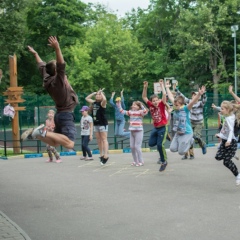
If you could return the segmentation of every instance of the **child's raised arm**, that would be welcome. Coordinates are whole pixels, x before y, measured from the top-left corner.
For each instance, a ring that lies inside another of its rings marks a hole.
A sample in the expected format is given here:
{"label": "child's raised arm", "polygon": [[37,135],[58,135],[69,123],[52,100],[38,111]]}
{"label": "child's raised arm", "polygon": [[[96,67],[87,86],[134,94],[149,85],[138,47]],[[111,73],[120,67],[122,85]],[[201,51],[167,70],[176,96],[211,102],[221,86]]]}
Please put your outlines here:
{"label": "child's raised arm", "polygon": [[95,95],[96,95],[97,92],[94,92],[90,94],[85,98],[86,101],[90,103],[94,103],[96,101],[92,99],[91,98]]}
{"label": "child's raised arm", "polygon": [[196,103],[197,103],[198,99],[204,94],[205,90],[205,86],[202,86],[200,90],[199,88],[198,94],[194,96],[192,100],[187,106],[189,110],[192,109],[193,105]]}
{"label": "child's raised arm", "polygon": [[233,92],[233,87],[231,84],[229,87],[229,92],[238,103],[240,102],[240,98]]}
{"label": "child's raised arm", "polygon": [[169,81],[166,81],[165,88],[166,88],[166,92],[170,101],[174,104],[174,98],[172,93],[170,89],[171,85]]}
{"label": "child's raised arm", "polygon": [[161,89],[162,89],[162,101],[165,105],[166,103],[166,89],[165,88],[163,79],[160,79],[159,81]]}
{"label": "child's raised arm", "polygon": [[145,103],[149,102],[148,101],[147,94],[148,82],[146,81],[143,82],[143,87],[142,98]]}

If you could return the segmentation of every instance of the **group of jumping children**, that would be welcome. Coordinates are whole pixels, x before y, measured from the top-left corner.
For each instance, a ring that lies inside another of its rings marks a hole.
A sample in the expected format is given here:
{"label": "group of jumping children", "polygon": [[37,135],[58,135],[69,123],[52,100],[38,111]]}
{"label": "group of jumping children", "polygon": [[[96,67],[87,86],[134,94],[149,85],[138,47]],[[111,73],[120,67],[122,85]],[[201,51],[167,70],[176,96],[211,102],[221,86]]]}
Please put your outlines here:
{"label": "group of jumping children", "polygon": [[[202,150],[203,155],[207,152],[206,144],[202,139],[201,133],[203,125],[203,107],[207,100],[206,90],[203,85],[198,92],[192,92],[192,98],[188,99],[173,85],[173,90],[169,81],[160,80],[159,82],[162,92],[162,97],[160,100],[157,94],[152,94],[148,100],[147,93],[148,83],[146,80],[143,84],[142,98],[146,105],[140,101],[133,101],[130,111],[125,109],[123,90],[121,92],[121,97],[117,97],[114,102],[115,91],[110,98],[110,103],[115,109],[115,136],[121,136],[130,137],[130,146],[133,159],[132,166],[140,167],[144,165],[141,148],[143,137],[143,118],[149,111],[153,121],[153,128],[150,135],[149,142],[150,147],[156,146],[159,153],[160,172],[164,171],[168,164],[166,151],[164,146],[168,133],[168,128],[171,116],[172,115],[173,126],[171,130],[174,132],[174,136],[171,140],[170,151],[177,152],[183,156],[183,160],[188,158],[188,152],[190,155],[190,159],[194,159],[193,142],[198,143]],[[69,82],[65,73],[65,63],[58,40],[55,36],[48,37],[48,46],[54,49],[56,56],[56,60],[52,60],[47,63],[43,61],[33,47],[28,46],[28,50],[36,59],[37,65],[43,80],[43,86],[55,102],[57,113],[50,109],[45,125],[43,124],[35,128],[30,128],[21,134],[21,140],[32,139],[37,139],[42,141],[47,144],[47,151],[49,155],[48,163],[53,161],[53,155],[55,155],[57,164],[62,162],[55,148],[60,145],[73,152],[77,133],[75,124],[73,111],[79,103],[77,95],[74,91]],[[83,153],[82,160],[93,160],[92,154],[88,146],[88,142],[92,140],[94,131],[100,153],[100,161],[102,165],[106,164],[109,158],[108,151],[109,146],[107,137],[108,131],[108,121],[106,117],[106,112],[107,100],[103,91],[105,89],[101,89],[85,97],[90,106],[83,106],[80,111],[82,114],[81,123],[82,151]],[[236,156],[237,146],[240,124],[240,98],[234,93],[231,85],[228,92],[235,98],[235,102],[223,101],[220,107],[216,107],[213,103],[213,107],[219,110],[223,120],[219,133],[215,136],[219,138],[220,142],[215,158],[218,160],[223,160],[223,164],[231,171],[236,178],[236,185],[240,185],[240,174],[236,166],[232,160]],[[125,123],[124,114],[130,117],[129,131],[124,131],[124,125]],[[172,105],[170,108],[169,100]]]}
{"label": "group of jumping children", "polygon": [[[202,138],[203,118],[203,111],[207,98],[205,86],[201,87],[198,92],[192,92],[192,98],[188,100],[174,85],[172,91],[170,81],[165,82],[161,79],[159,82],[162,92],[162,97],[160,100],[157,94],[152,94],[148,100],[147,96],[148,82],[144,80],[143,87],[142,98],[146,105],[140,101],[133,101],[130,111],[125,109],[123,90],[121,92],[121,97],[117,97],[114,104],[113,100],[115,93],[114,91],[110,99],[110,104],[115,108],[115,136],[130,137],[130,146],[133,159],[132,166],[143,166],[144,162],[141,149],[143,137],[143,117],[150,112],[153,123],[153,127],[149,139],[149,146],[152,147],[156,146],[159,153],[159,160],[156,162],[160,164],[159,172],[165,171],[168,163],[166,151],[164,146],[167,136],[171,114],[173,119],[172,130],[175,136],[171,139],[170,152],[177,152],[183,156],[182,160],[188,159],[188,152],[190,159],[194,159],[194,153],[193,146],[194,142],[200,145],[203,154],[207,153],[206,144]],[[231,171],[236,178],[236,185],[240,185],[240,174],[236,166],[232,160],[236,156],[238,137],[240,125],[240,99],[233,92],[231,85],[228,92],[234,97],[235,101],[223,101],[220,107],[216,107],[213,103],[213,108],[217,108],[224,119],[221,128],[216,136],[220,141],[216,155],[216,160],[223,160],[223,164]],[[92,119],[89,123],[93,122],[93,126],[100,152],[100,158],[101,164],[105,164],[108,159],[108,143],[107,139],[108,123],[105,114],[107,100],[102,90],[100,90],[86,97],[87,102],[91,103],[91,107],[83,106],[91,112]],[[124,131],[125,120],[124,115],[129,116],[129,131]],[[86,151],[83,151],[83,156],[81,159],[87,159]],[[95,100],[91,99],[95,94]],[[91,154],[89,157],[93,159]]]}

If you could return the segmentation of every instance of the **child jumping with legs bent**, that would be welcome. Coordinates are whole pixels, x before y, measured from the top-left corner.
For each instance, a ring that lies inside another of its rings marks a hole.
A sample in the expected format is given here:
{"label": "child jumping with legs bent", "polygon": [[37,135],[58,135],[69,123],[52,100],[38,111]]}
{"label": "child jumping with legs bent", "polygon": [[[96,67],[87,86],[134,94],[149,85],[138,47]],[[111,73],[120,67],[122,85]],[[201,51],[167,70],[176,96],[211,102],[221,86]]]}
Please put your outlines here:
{"label": "child jumping with legs bent", "polygon": [[[234,109],[232,103],[228,101],[223,101],[221,105],[221,113],[224,117],[225,115],[225,120],[221,129],[220,133],[216,134],[217,138],[221,138],[221,142],[218,150],[216,154],[215,159],[219,161],[223,159],[223,165],[229,169],[233,174],[236,178],[236,186],[240,185],[240,174],[237,167],[236,166],[232,160],[232,159],[235,155],[237,150],[237,138],[234,134],[234,125],[237,123],[235,122],[236,118],[235,115],[239,117],[239,114],[234,113]],[[238,128],[239,127],[240,119],[237,119]]]}

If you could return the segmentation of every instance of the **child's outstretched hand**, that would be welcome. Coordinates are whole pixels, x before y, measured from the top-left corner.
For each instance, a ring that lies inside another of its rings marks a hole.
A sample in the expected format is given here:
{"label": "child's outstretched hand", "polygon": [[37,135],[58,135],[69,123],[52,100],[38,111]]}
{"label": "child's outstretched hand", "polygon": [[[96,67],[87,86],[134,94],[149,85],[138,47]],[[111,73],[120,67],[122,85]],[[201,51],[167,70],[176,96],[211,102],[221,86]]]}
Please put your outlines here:
{"label": "child's outstretched hand", "polygon": [[59,43],[57,39],[58,38],[54,36],[50,36],[48,39],[49,44],[47,45],[55,49],[59,48]]}
{"label": "child's outstretched hand", "polygon": [[211,106],[212,108],[216,108],[216,106],[213,102]]}
{"label": "child's outstretched hand", "polygon": [[36,54],[37,53],[34,49],[33,47],[29,46],[28,47],[29,52],[33,53],[31,54]]}
{"label": "child's outstretched hand", "polygon": [[143,82],[144,86],[144,87],[148,87],[148,82],[146,81]]}

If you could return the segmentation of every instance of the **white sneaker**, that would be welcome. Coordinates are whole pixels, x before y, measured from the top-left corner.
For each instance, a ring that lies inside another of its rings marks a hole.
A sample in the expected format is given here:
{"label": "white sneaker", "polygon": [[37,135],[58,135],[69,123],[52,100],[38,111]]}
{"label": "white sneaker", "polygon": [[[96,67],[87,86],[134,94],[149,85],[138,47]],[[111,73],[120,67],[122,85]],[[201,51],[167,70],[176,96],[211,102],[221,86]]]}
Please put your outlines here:
{"label": "white sneaker", "polygon": [[38,136],[45,137],[46,136],[46,132],[47,132],[45,128],[44,129],[45,125],[43,124],[41,124],[41,125],[34,129],[31,135],[32,135],[33,138],[37,138]]}
{"label": "white sneaker", "polygon": [[236,178],[236,185],[239,186],[240,184],[240,173],[239,173]]}
{"label": "white sneaker", "polygon": [[21,138],[22,142],[23,141],[27,139],[32,139],[32,136],[31,135],[34,129],[35,128],[30,128],[28,129],[22,133]]}

